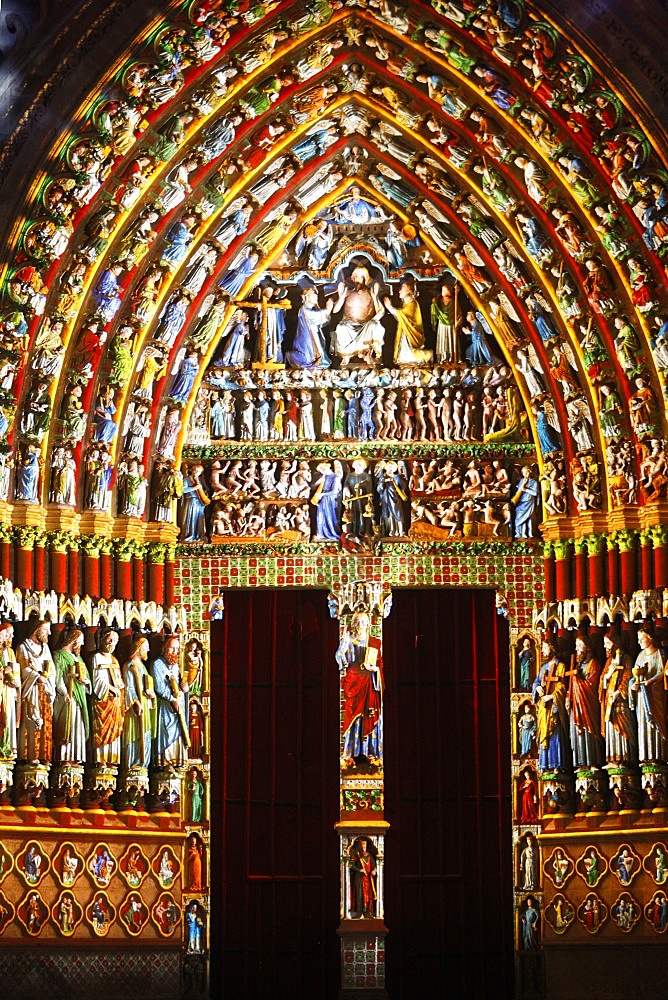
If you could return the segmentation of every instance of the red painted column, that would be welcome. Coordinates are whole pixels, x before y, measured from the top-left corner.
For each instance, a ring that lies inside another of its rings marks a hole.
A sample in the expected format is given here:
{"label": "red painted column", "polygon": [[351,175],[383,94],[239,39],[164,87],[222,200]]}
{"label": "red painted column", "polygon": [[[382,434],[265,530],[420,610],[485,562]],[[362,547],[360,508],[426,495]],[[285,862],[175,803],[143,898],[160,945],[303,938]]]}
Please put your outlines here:
{"label": "red painted column", "polygon": [[631,530],[621,530],[616,532],[615,538],[619,551],[619,569],[620,593],[624,595],[631,595],[638,587],[636,564],[636,543],[637,533]]}
{"label": "red painted column", "polygon": [[133,557],[133,600],[140,602],[145,601],[144,586],[144,559],[145,547],[142,545],[137,545]]}
{"label": "red painted column", "polygon": [[11,571],[11,561],[12,547],[10,542],[6,540],[2,540],[0,543],[0,560],[1,574],[3,579],[10,579],[12,574]]}
{"label": "red painted column", "polygon": [[157,602],[155,603],[164,606],[165,602],[165,555],[167,546],[163,543],[152,543],[148,547],[149,570],[148,589],[147,600]]}
{"label": "red painted column", "polygon": [[584,600],[588,597],[587,586],[587,564],[586,543],[585,539],[581,538],[575,540],[575,553],[574,560],[575,582],[575,597],[579,600]]}
{"label": "red painted column", "polygon": [[545,542],[543,549],[544,575],[545,599],[547,604],[555,602],[555,581],[554,577],[555,573],[554,560],[554,546],[552,542]]}
{"label": "red painted column", "polygon": [[112,571],[111,548],[111,540],[109,539],[104,541],[109,545],[105,544],[100,553],[100,596],[104,599],[108,601],[112,598]]}
{"label": "red painted column", "polygon": [[600,596],[605,593],[605,576],[604,555],[605,537],[596,535],[590,535],[585,538],[587,549],[587,559],[588,577],[589,583],[588,588],[590,597]]}
{"label": "red painted column", "polygon": [[654,586],[658,589],[668,587],[668,529],[662,526],[655,526],[651,529],[654,543]]}
{"label": "red painted column", "polygon": [[115,596],[124,600],[132,600],[133,593],[132,572],[132,557],[134,550],[134,542],[126,539],[117,539],[115,543],[115,573],[116,577]]}
{"label": "red painted column", "polygon": [[33,590],[34,586],[34,578],[33,565],[34,551],[33,546],[27,547],[21,546],[20,541],[17,550],[17,567],[15,585],[24,590]]}
{"label": "red painted column", "polygon": [[38,591],[44,591],[46,582],[46,538],[41,536],[36,545],[34,551],[34,588]]}
{"label": "red painted column", "polygon": [[652,589],[653,585],[654,575],[652,538],[651,531],[642,531],[640,536],[641,548],[641,589],[646,590]]}
{"label": "red painted column", "polygon": [[617,596],[620,594],[619,567],[619,554],[615,540],[611,536],[607,540],[607,557],[606,561],[607,573],[607,592],[612,596]]}
{"label": "red painted column", "polygon": [[174,606],[175,582],[175,547],[170,545],[167,549],[165,571],[165,607],[168,608]]}
{"label": "red painted column", "polygon": [[75,541],[69,540],[68,565],[68,571],[67,594],[72,595],[81,594],[81,585],[79,565],[79,545],[78,540]]}
{"label": "red painted column", "polygon": [[56,540],[52,542],[53,547],[50,552],[49,564],[50,574],[50,588],[58,594],[63,594],[67,592],[67,552],[62,542]]}
{"label": "red painted column", "polygon": [[94,599],[100,597],[100,568],[99,551],[92,539],[86,543],[84,553],[84,590],[86,595]]}
{"label": "red painted column", "polygon": [[571,581],[571,569],[572,565],[571,550],[572,543],[571,540],[560,539],[554,542],[555,554],[555,591],[557,601],[567,600],[573,596],[573,589]]}

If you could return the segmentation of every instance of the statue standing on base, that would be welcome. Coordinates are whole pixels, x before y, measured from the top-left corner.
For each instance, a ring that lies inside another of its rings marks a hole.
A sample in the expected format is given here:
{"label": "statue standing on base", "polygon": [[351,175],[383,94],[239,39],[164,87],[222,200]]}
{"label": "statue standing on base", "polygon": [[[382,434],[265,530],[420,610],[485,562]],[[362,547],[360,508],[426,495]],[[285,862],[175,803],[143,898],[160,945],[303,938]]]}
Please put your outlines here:
{"label": "statue standing on base", "polygon": [[606,747],[606,759],[608,763],[619,764],[636,763],[638,755],[636,722],[634,713],[629,703],[629,688],[632,677],[630,656],[623,651],[618,636],[610,630],[603,639],[607,658],[601,678],[599,692],[602,708],[602,718]]}
{"label": "statue standing on base", "polygon": [[93,704],[92,711],[93,749],[92,760],[98,765],[117,767],[120,760],[121,735],[124,721],[123,698],[124,687],[120,665],[113,653],[118,641],[118,634],[111,629],[105,629],[99,639],[99,648],[92,658],[91,665],[93,692]]}
{"label": "statue standing on base", "polygon": [[86,760],[86,748],[90,733],[90,727],[87,697],[91,694],[92,687],[86,666],[80,655],[84,639],[83,632],[77,628],[65,634],[64,642],[54,655],[56,674],[55,686],[56,690],[53,713],[54,763],[84,764]]}
{"label": "statue standing on base", "polygon": [[134,768],[146,770],[150,763],[155,716],[156,698],[153,688],[153,680],[145,666],[149,651],[149,643],[145,637],[141,636],[133,642],[130,652],[130,657],[123,668],[123,676],[125,687],[125,716],[122,741],[122,771],[127,772]]}
{"label": "statue standing on base", "polygon": [[639,759],[641,764],[666,761],[668,754],[668,730],[666,722],[666,694],[663,662],[658,645],[649,627],[639,628],[637,638],[641,649],[632,670],[633,680],[630,686],[630,702],[637,711]]}
{"label": "statue standing on base", "polygon": [[0,689],[0,701],[2,725],[0,729],[0,759],[9,760],[15,760],[17,756],[17,736],[21,683],[19,667],[12,646],[14,628],[10,622],[0,626],[0,671],[2,682]]}
{"label": "statue standing on base", "polygon": [[163,647],[162,656],[153,662],[152,671],[157,701],[156,735],[155,748],[156,756],[154,762],[158,766],[170,768],[183,767],[187,761],[189,744],[187,720],[188,714],[188,684],[182,677],[179,663],[180,641],[177,635],[166,637]]}
{"label": "statue standing on base", "polygon": [[55,696],[55,668],[48,642],[50,622],[37,620],[26,638],[18,647],[17,656],[21,673],[21,721],[19,730],[18,753],[19,759],[35,763],[51,763],[52,753],[52,709]]}

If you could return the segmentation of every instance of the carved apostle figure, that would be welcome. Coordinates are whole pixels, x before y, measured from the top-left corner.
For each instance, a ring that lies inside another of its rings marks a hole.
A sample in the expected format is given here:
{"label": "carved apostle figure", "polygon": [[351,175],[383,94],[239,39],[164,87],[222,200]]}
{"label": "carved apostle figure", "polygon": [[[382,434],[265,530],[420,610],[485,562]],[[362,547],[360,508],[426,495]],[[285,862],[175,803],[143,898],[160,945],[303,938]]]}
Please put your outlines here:
{"label": "carved apostle figure", "polygon": [[91,661],[91,670],[93,690],[92,716],[93,746],[93,758],[96,764],[117,766],[120,760],[121,735],[123,730],[124,716],[124,686],[120,664],[113,654],[118,641],[118,634],[111,629],[105,629],[99,637],[98,648]]}
{"label": "carved apostle figure", "polygon": [[21,681],[19,667],[12,646],[14,631],[12,623],[5,623],[0,628],[0,715],[0,759],[10,760],[17,758],[17,732],[19,720]]}
{"label": "carved apostle figure", "polygon": [[130,656],[123,668],[123,678],[125,686],[125,716],[122,741],[122,759],[123,771],[127,772],[133,768],[147,769],[150,762],[156,701],[152,679],[145,665],[149,655],[149,643],[145,637],[140,636],[133,642],[130,652]]}
{"label": "carved apostle figure", "polygon": [[152,671],[157,702],[156,737],[155,745],[156,757],[154,762],[160,766],[171,768],[184,766],[188,757],[189,738],[188,733],[188,685],[180,671],[180,641],[178,636],[170,636],[165,639],[162,655],[153,662]]}
{"label": "carved apostle figure", "polygon": [[650,627],[639,628],[637,638],[641,649],[632,669],[633,679],[630,686],[630,703],[635,709],[637,717],[639,758],[640,763],[665,762],[668,757],[668,728],[666,718],[666,694],[664,668],[660,650]]}
{"label": "carved apostle figure", "polygon": [[52,708],[55,695],[55,668],[48,642],[50,622],[36,620],[25,640],[18,647],[17,656],[21,674],[21,717],[18,752],[19,759],[26,760],[32,763],[50,763],[52,755]]}
{"label": "carved apostle figure", "polygon": [[600,680],[599,695],[601,703],[601,716],[606,746],[606,759],[608,763],[625,764],[636,762],[638,754],[636,717],[629,702],[629,688],[632,677],[631,657],[625,653],[620,644],[619,636],[610,630],[604,637],[604,645],[607,658]]}
{"label": "carved apostle figure", "polygon": [[64,640],[60,648],[54,653],[54,662],[56,670],[56,693],[53,712],[54,763],[64,763],[81,764],[86,761],[86,747],[90,732],[88,701],[92,688],[87,668],[80,654],[84,639],[83,631],[74,629],[64,635]]}

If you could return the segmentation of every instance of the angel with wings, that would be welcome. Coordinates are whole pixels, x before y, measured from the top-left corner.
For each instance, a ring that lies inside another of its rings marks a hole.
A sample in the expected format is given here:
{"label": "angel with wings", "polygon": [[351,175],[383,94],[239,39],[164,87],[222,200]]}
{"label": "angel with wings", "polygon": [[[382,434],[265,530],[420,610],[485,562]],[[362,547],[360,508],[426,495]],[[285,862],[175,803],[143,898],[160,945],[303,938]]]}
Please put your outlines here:
{"label": "angel with wings", "polygon": [[516,290],[521,293],[529,289],[529,282],[519,262],[520,259],[513,245],[509,240],[493,249],[492,255],[498,266],[501,273]]}
{"label": "angel with wings", "polygon": [[492,282],[482,273],[485,263],[471,244],[465,244],[462,250],[456,251],[454,255],[456,264],[463,279],[471,285],[479,295],[492,288]]}
{"label": "angel with wings", "polygon": [[553,347],[550,370],[552,374],[561,384],[564,393],[582,390],[577,375],[578,371],[576,359],[571,345],[565,341],[560,341]]}
{"label": "angel with wings", "polygon": [[561,450],[560,422],[551,397],[547,396],[539,404],[532,407],[535,419],[536,432],[541,453],[545,456]]}
{"label": "angel with wings", "polygon": [[547,300],[539,291],[535,291],[526,298],[526,304],[529,316],[541,339],[545,343],[558,338],[559,334],[551,318],[552,308]]}
{"label": "angel with wings", "polygon": [[519,346],[520,342],[518,332],[513,324],[520,324],[521,320],[512,303],[505,292],[501,291],[494,299],[490,299],[488,303],[491,323],[495,330],[501,334],[501,340],[509,347]]}
{"label": "angel with wings", "polygon": [[535,349],[531,343],[527,343],[524,347],[518,349],[516,353],[516,370],[520,372],[523,376],[527,387],[528,392],[531,397],[537,397],[546,394],[546,388],[540,376],[544,374],[544,370],[541,365]]}
{"label": "angel with wings", "polygon": [[575,443],[577,451],[588,451],[595,447],[594,439],[592,433],[593,419],[590,407],[584,396],[571,396],[566,403],[566,407],[569,429]]}

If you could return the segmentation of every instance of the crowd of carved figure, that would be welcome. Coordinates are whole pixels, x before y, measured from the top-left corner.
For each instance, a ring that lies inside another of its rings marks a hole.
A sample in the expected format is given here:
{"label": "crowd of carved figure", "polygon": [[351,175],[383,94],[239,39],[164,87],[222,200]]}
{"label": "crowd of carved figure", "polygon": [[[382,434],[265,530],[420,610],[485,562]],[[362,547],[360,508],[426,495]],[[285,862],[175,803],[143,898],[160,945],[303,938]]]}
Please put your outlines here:
{"label": "crowd of carved figure", "polygon": [[521,466],[497,459],[387,460],[368,461],[356,456],[350,460],[258,459],[215,460],[205,466],[193,462],[179,478],[181,540],[185,542],[223,542],[235,539],[328,541],[354,545],[384,538],[448,539],[481,537],[510,538],[535,538],[541,507],[541,484],[531,461]]}
{"label": "crowd of carved figure", "polygon": [[[535,434],[543,457],[570,451],[583,466],[599,461],[592,408],[599,410],[614,505],[639,497],[633,471],[636,442],[641,442],[647,470],[663,455],[663,405],[654,370],[668,371],[668,314],[660,285],[668,242],[668,194],[663,169],[642,127],[586,60],[518,0],[510,4],[436,2],[418,14],[387,1],[317,2],[286,18],[269,3],[230,16],[220,5],[189,5],[189,18],[158,32],[153,45],[128,63],[115,85],[101,93],[43,176],[4,285],[0,428],[15,449],[3,468],[15,470],[12,499],[36,502],[42,495],[42,466],[52,466],[47,495],[52,502],[108,511],[114,462],[127,481],[143,480],[146,467],[172,458],[203,367],[211,359],[222,368],[256,364],[302,370],[358,362],[417,365],[492,362],[488,331],[493,328],[533,402]],[[313,283],[345,262],[361,237],[365,252],[391,279],[385,287],[350,268],[330,290]],[[426,345],[414,275],[442,273],[445,262],[450,276],[430,304],[435,339]],[[596,509],[585,469],[574,484],[572,502],[577,510]],[[250,283],[267,261],[284,280]],[[289,277],[296,319],[284,345]],[[290,56],[281,52],[314,29],[323,29]],[[140,485],[124,512],[136,516],[143,504]],[[457,312],[456,287],[466,288],[469,301]],[[554,503],[554,514],[565,513],[567,489]],[[648,493],[666,495],[657,473]],[[236,413],[235,433],[242,437],[243,419]]]}
{"label": "crowd of carved figure", "polygon": [[[565,658],[556,639],[543,640],[540,658],[530,637],[523,638],[516,652],[516,756],[531,766],[523,767],[518,784],[517,822],[535,823],[540,815],[534,766],[543,778],[544,791],[543,814],[559,811],[577,811],[665,806],[668,802],[665,778],[668,761],[668,708],[661,640],[651,623],[640,627],[637,634],[638,654],[630,655],[629,635],[610,630],[601,638],[581,632],[576,636],[574,654]],[[574,773],[575,787],[569,780]]]}
{"label": "crowd of carved figure", "polygon": [[[187,817],[193,822],[201,822],[204,799],[203,771],[198,766],[205,752],[203,696],[205,679],[202,643],[191,638],[182,650],[178,635],[165,638],[161,653],[148,664],[149,640],[141,634],[132,640],[123,667],[114,654],[120,635],[112,628],[100,628],[96,648],[86,662],[82,657],[84,633],[76,628],[63,629],[54,652],[49,645],[51,623],[35,620],[14,652],[14,626],[9,622],[0,627],[2,670],[0,674],[0,760],[52,772],[50,788],[15,783],[15,795],[30,801],[52,801],[60,795],[71,806],[80,803],[108,807],[117,776],[125,798],[115,803],[122,807],[131,804],[143,806],[149,766],[182,777],[187,794]],[[172,789],[166,800],[154,797],[153,808],[180,809],[179,794]],[[62,768],[82,769],[78,780],[60,780]],[[101,773],[111,780],[99,783]]]}

